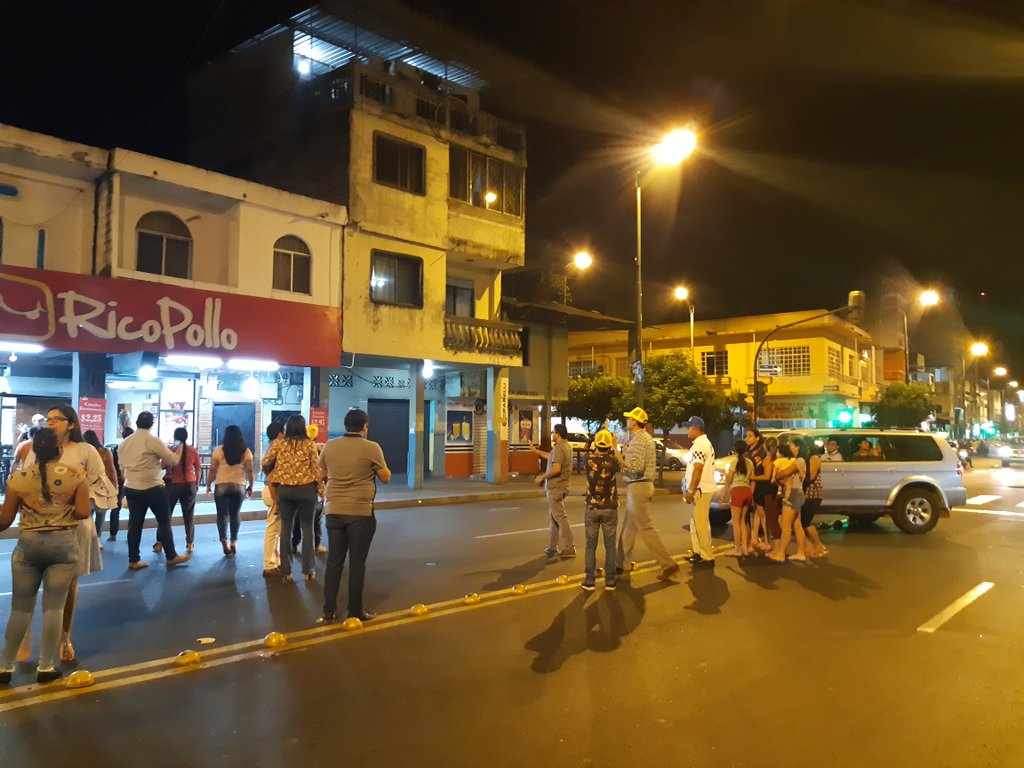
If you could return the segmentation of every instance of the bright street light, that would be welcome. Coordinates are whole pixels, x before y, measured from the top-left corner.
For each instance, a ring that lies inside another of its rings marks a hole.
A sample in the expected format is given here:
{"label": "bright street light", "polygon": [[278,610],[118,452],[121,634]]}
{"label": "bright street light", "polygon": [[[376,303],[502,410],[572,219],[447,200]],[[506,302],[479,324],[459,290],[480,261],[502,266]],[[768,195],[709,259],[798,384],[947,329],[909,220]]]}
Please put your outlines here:
{"label": "bright street light", "polygon": [[929,307],[937,305],[940,300],[939,294],[935,291],[930,289],[924,291],[919,295],[918,300],[922,306]]}
{"label": "bright street light", "polygon": [[674,290],[674,297],[678,300],[683,301],[688,299],[689,294],[688,289],[682,286],[677,286]]}
{"label": "bright street light", "polygon": [[971,354],[976,357],[987,355],[989,351],[989,348],[987,344],[983,342],[975,342],[970,348]]}
{"label": "bright street light", "polygon": [[579,270],[587,270],[593,263],[593,258],[587,251],[580,251],[573,255],[573,265]]}
{"label": "bright street light", "polygon": [[1019,384],[1017,380],[1012,380],[1008,383],[1010,387],[1015,389],[1019,388]]}
{"label": "bright street light", "polygon": [[[907,312],[904,308],[903,313],[904,335],[905,383],[910,383],[910,361],[909,328]],[[919,305],[925,308],[932,307],[938,304],[940,300],[939,294],[935,291],[930,289],[919,292],[918,299]]]}
{"label": "bright street light", "polygon": [[1006,376],[1008,372],[1004,366],[997,366],[993,371],[993,375],[1000,377]]}
{"label": "bright street light", "polygon": [[655,146],[652,151],[656,162],[660,165],[678,165],[688,157],[696,150],[698,141],[696,133],[690,129],[679,129],[671,132],[665,136],[661,143]]}

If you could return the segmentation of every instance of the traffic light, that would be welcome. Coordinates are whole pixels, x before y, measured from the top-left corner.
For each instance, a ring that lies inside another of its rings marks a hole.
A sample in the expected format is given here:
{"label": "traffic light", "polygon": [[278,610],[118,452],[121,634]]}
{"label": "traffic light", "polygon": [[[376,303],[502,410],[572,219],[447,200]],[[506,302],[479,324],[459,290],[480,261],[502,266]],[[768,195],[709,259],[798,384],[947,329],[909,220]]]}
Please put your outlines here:
{"label": "traffic light", "polygon": [[863,318],[865,303],[865,293],[862,291],[849,291],[848,296],[846,320],[855,325],[859,324]]}
{"label": "traffic light", "polygon": [[840,410],[837,415],[836,420],[840,427],[849,427],[853,424],[854,418],[854,409],[848,407]]}

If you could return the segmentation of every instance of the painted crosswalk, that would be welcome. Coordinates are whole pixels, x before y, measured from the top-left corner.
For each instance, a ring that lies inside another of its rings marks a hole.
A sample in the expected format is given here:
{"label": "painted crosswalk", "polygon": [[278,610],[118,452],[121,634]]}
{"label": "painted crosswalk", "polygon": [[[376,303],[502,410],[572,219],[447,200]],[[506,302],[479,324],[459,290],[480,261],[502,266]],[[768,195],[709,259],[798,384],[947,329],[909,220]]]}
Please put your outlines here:
{"label": "painted crosswalk", "polygon": [[983,505],[991,502],[1000,500],[1003,496],[995,495],[977,495],[966,500],[967,505]]}

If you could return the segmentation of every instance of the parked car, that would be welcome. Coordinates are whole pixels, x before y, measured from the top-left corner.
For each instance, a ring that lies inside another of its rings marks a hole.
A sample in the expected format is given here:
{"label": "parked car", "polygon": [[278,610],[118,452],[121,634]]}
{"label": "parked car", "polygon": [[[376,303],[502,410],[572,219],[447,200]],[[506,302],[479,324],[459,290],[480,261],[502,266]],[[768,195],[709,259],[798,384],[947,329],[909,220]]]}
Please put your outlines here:
{"label": "parked car", "polygon": [[1001,445],[995,450],[1001,461],[1002,467],[1008,467],[1012,464],[1017,463],[1024,463],[1024,440],[1019,438],[1012,439]]}
{"label": "parked car", "polygon": [[567,435],[566,440],[574,451],[579,450],[588,450],[593,439],[585,433],[573,432],[569,432]]}
{"label": "parked car", "polygon": [[655,438],[656,451],[657,461],[659,465],[664,467],[669,470],[674,471],[682,470],[687,462],[689,451],[674,441],[661,438]]}
{"label": "parked car", "polygon": [[[837,439],[845,461],[822,463],[823,511],[845,513],[853,520],[871,522],[887,514],[900,529],[908,533],[926,533],[934,528],[940,517],[948,516],[950,508],[966,503],[967,494],[963,484],[963,469],[956,451],[947,441],[932,433],[901,430],[850,429],[846,430],[795,430],[782,433],[779,437],[780,446],[798,435],[820,446],[828,439]],[[721,498],[725,476],[734,459],[726,457],[715,462],[715,478],[719,488],[713,503],[716,521],[722,521],[722,511],[728,517],[728,502]]]}

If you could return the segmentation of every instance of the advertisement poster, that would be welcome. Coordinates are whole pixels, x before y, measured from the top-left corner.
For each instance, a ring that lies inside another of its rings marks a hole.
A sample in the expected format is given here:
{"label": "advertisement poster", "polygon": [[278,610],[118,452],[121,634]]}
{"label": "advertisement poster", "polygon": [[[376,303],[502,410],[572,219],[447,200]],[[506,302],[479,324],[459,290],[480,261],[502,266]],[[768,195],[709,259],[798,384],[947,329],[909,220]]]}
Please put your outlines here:
{"label": "advertisement poster", "polygon": [[125,428],[134,428],[133,407],[132,403],[118,403],[117,408],[117,438],[123,438]]}
{"label": "advertisement poster", "polygon": [[529,443],[534,441],[534,413],[532,409],[520,409],[518,413],[518,440],[522,443]]}
{"label": "advertisement poster", "polygon": [[447,412],[447,421],[446,444],[459,444],[468,445],[472,444],[473,428],[473,413],[470,411],[458,411],[449,409]]}
{"label": "advertisement poster", "polygon": [[106,406],[107,402],[105,398],[96,398],[82,397],[79,401],[78,414],[82,432],[92,430],[97,436],[101,443],[105,442],[105,435],[104,431],[105,425]]}
{"label": "advertisement poster", "polygon": [[308,425],[316,425],[318,429],[318,434],[315,441],[322,444],[327,442],[328,438],[328,408],[324,407],[311,407],[309,415]]}
{"label": "advertisement poster", "polygon": [[158,435],[165,443],[170,444],[173,440],[174,431],[179,427],[185,428],[188,432],[191,441],[194,437],[194,432],[192,423],[194,414],[190,411],[173,410],[175,411],[164,410],[159,413]]}

